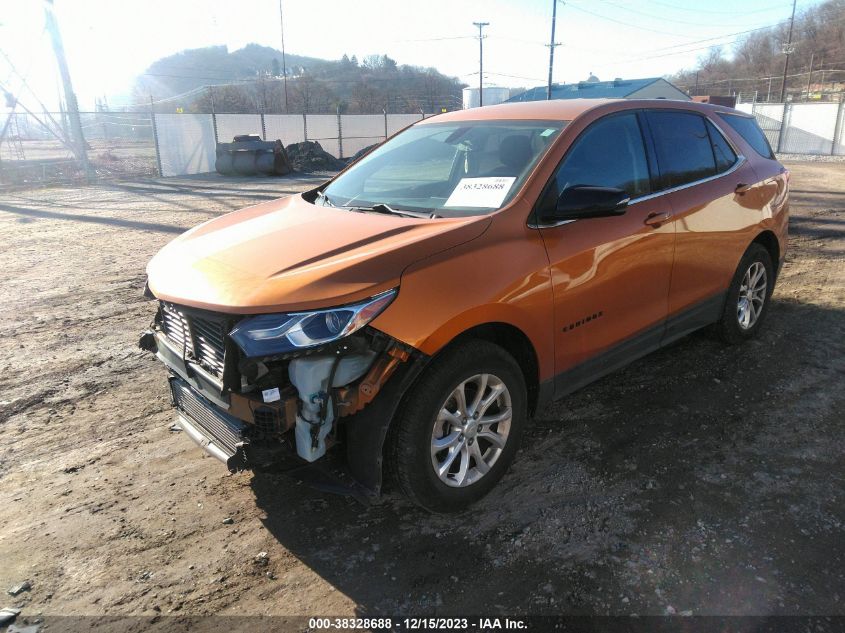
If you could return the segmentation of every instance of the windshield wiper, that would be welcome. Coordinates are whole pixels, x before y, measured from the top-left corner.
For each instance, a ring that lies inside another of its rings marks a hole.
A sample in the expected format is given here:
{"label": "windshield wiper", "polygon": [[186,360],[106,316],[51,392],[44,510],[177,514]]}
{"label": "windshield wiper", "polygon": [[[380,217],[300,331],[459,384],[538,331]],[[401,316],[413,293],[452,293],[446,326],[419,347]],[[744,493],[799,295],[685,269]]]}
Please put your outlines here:
{"label": "windshield wiper", "polygon": [[358,207],[359,210],[385,214],[389,214],[426,219],[433,219],[439,217],[434,212],[418,212],[407,210],[398,210],[393,208],[386,204],[380,203],[374,205],[371,207]]}

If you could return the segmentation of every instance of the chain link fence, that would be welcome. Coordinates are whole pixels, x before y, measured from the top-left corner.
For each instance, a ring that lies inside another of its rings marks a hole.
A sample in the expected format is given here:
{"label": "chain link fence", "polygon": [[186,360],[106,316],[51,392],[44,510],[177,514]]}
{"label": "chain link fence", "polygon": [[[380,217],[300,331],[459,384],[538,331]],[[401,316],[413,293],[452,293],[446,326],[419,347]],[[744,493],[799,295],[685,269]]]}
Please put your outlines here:
{"label": "chain link fence", "polygon": [[231,142],[236,135],[256,134],[267,140],[280,139],[285,146],[306,141],[317,141],[325,151],[339,159],[348,159],[362,149],[381,142],[399,130],[431,115],[423,114],[235,114],[216,113],[212,114],[154,114],[155,136],[162,176],[180,176],[214,171],[216,143]]}
{"label": "chain link fence", "polygon": [[[80,114],[92,177],[98,179],[114,179],[159,176],[179,176],[211,172],[215,169],[216,143],[232,141],[236,135],[256,134],[267,140],[280,139],[285,146],[305,141],[318,141],[325,151],[340,159],[350,158],[364,148],[383,141],[397,131],[430,115],[424,114],[232,114],[225,113],[195,114],[188,113],[86,112]],[[33,186],[58,183],[82,183],[90,179],[72,148],[70,126],[65,113],[14,113],[5,121],[0,121],[0,130],[6,129],[0,141],[0,185],[17,186]]]}
{"label": "chain link fence", "polygon": [[737,109],[754,115],[758,123],[766,135],[772,147],[777,153],[790,154],[845,155],[845,102],[833,103],[739,103]]}
{"label": "chain link fence", "polygon": [[[192,114],[186,113],[170,114],[134,112],[81,112],[81,122],[93,179],[110,179],[191,175],[215,171],[216,143],[231,141],[236,135],[257,134],[267,140],[280,139],[285,146],[305,141],[317,141],[327,152],[340,159],[350,158],[363,148],[381,142],[397,131],[430,115],[422,114]],[[56,183],[84,183],[90,178],[71,149],[69,126],[65,113],[12,113],[0,128],[5,131],[0,142],[0,185],[29,186]],[[783,154],[845,155],[845,102],[832,103],[739,103],[736,108],[754,115],[776,152]]]}
{"label": "chain link fence", "polygon": [[[65,112],[39,112],[35,113],[13,113],[0,120],[0,184],[24,186],[65,182],[85,182],[89,178],[72,148],[70,125]],[[157,174],[155,145],[152,129],[152,118],[150,114],[134,112],[82,112],[80,118],[92,177],[109,179],[152,176]]]}

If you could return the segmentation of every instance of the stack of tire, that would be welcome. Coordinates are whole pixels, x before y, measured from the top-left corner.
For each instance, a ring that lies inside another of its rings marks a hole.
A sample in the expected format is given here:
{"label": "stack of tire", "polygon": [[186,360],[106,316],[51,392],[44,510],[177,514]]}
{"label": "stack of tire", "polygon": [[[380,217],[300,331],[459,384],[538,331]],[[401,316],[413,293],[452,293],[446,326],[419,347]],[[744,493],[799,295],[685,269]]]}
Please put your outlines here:
{"label": "stack of tire", "polygon": [[215,167],[216,171],[223,175],[238,175],[242,176],[259,175],[285,175],[292,171],[291,165],[280,139],[273,141],[264,141],[257,135],[239,135],[234,137],[232,143],[217,143]]}

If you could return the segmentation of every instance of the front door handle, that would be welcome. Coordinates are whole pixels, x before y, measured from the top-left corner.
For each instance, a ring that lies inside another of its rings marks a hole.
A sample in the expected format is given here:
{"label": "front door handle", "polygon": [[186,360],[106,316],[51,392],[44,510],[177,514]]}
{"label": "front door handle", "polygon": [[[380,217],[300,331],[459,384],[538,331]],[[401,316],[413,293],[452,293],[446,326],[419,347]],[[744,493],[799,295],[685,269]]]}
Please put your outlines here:
{"label": "front door handle", "polygon": [[753,185],[744,183],[738,183],[735,188],[735,193],[736,193],[741,195],[751,190]]}
{"label": "front door handle", "polygon": [[653,212],[648,215],[644,221],[646,225],[658,227],[671,219],[671,214],[666,212],[660,213]]}

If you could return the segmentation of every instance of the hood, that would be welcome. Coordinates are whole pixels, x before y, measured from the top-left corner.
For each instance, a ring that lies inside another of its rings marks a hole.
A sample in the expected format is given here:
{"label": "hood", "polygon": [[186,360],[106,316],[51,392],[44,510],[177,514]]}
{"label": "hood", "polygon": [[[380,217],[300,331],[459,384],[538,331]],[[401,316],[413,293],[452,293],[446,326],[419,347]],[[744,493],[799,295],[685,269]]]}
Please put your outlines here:
{"label": "hood", "polygon": [[459,218],[421,219],[352,211],[311,205],[298,194],[227,214],[195,227],[169,243],[152,259],[147,268],[149,288],[157,298],[209,310],[243,314],[321,308],[350,303],[398,286],[402,271],[414,262],[478,237],[490,223],[490,216]]}

